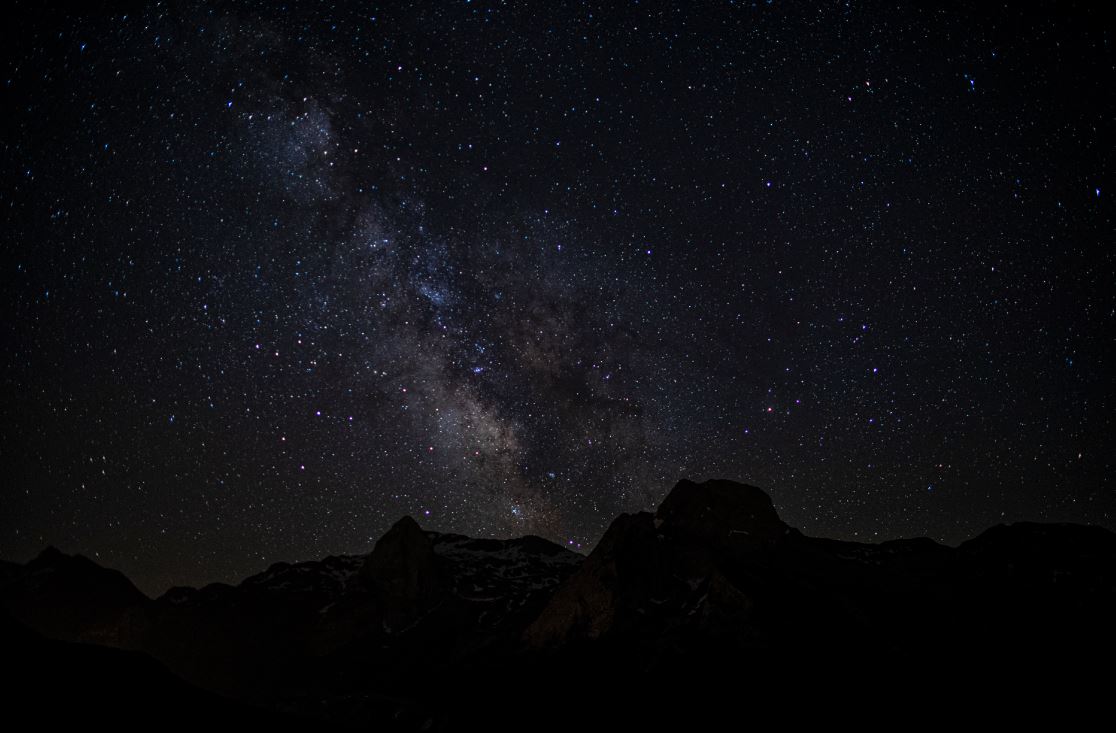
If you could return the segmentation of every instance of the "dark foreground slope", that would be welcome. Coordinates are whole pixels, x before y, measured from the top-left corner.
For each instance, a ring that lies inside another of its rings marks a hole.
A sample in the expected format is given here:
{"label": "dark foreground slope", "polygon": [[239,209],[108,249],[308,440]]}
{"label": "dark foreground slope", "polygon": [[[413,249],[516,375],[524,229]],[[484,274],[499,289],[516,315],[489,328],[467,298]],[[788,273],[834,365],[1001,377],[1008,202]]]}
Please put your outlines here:
{"label": "dark foreground slope", "polygon": [[[568,727],[693,725],[714,720],[830,722],[835,718],[907,724],[964,714],[969,722],[1056,716],[1064,722],[1100,703],[1110,689],[1116,649],[1116,535],[1095,527],[1029,524],[996,527],[954,549],[922,538],[869,545],[806,537],[782,522],[764,491],[728,481],[680,482],[655,512],[620,516],[587,559],[537,537],[498,541],[426,532],[408,517],[396,524],[367,556],[344,556],[297,564],[280,563],[238,585],[175,589],[155,600],[147,599],[120,574],[51,550],[27,564],[0,567],[0,603],[17,621],[54,639],[109,645],[154,658],[191,685],[280,714],[304,716],[339,727],[417,730],[483,726]],[[152,674],[156,686],[179,684]]]}
{"label": "dark foreground slope", "polygon": [[220,720],[224,725],[272,727],[314,722],[276,713],[222,697],[182,681],[149,655],[109,647],[48,639],[4,614],[0,614],[0,646],[3,650],[3,671],[0,682],[5,703],[2,708],[5,727],[19,725],[25,728],[57,729],[85,727],[94,724],[130,729],[197,728]]}

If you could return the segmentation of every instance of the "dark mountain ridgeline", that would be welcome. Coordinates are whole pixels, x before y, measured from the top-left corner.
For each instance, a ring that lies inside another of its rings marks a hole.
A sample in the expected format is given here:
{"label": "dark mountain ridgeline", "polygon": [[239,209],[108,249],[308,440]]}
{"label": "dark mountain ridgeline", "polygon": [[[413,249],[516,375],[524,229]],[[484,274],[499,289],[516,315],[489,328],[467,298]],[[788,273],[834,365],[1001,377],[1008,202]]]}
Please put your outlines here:
{"label": "dark mountain ridgeline", "polygon": [[368,554],[276,565],[238,584],[173,589],[156,599],[145,598],[122,574],[50,548],[26,565],[0,564],[0,603],[24,649],[41,648],[90,660],[82,669],[162,666],[174,673],[148,674],[149,685],[172,689],[175,700],[201,695],[209,706],[300,716],[340,726],[377,724],[388,729],[440,728],[519,721],[538,726],[583,722],[591,707],[620,721],[656,724],[750,711],[753,721],[778,714],[802,695],[815,702],[794,714],[821,716],[873,691],[877,710],[921,706],[928,688],[955,704],[984,702],[987,714],[1004,716],[996,701],[1039,686],[1045,696],[1072,688],[1080,707],[1111,673],[1085,673],[1116,650],[1116,534],[1096,527],[1024,523],[993,528],[954,549],[923,538],[866,544],[807,537],[782,522],[766,493],[729,481],[681,481],[653,513],[621,515],[587,558],[538,537],[496,541],[424,531],[408,516],[396,523]]}

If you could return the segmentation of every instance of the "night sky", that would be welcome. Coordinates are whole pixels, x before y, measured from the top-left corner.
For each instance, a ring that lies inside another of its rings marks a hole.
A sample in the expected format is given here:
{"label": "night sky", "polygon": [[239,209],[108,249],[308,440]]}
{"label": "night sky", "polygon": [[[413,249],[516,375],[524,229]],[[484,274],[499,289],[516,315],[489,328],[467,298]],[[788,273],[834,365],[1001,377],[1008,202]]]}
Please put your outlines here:
{"label": "night sky", "polygon": [[2,390],[0,557],[24,561],[50,543],[124,571],[150,594],[174,584],[233,581],[275,562],[366,550],[404,513],[431,529],[500,537],[536,533],[587,553],[619,512],[652,509],[678,479],[731,478],[765,487],[785,521],[809,534],[873,541],[921,534],[955,544],[996,523],[1028,519],[1116,525],[1112,464],[1116,257],[1112,202],[1116,100],[1113,35],[1099,12],[1069,2],[1031,7],[916,3],[509,3],[472,1],[417,4],[160,3],[68,13],[28,2],[7,15],[1,68]]}

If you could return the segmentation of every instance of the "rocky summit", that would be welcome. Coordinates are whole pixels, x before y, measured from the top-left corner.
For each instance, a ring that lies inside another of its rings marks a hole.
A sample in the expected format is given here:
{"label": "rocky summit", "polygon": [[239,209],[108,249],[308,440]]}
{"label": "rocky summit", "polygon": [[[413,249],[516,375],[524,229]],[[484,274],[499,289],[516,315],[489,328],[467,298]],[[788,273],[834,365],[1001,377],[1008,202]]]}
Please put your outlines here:
{"label": "rocky summit", "polygon": [[125,681],[141,676],[173,699],[224,711],[232,719],[256,714],[340,728],[374,726],[392,730],[455,729],[518,720],[541,725],[577,719],[579,707],[556,702],[579,699],[625,721],[693,720],[695,694],[705,712],[729,713],[745,688],[755,716],[774,714],[794,690],[831,701],[857,695],[855,687],[868,684],[902,701],[921,685],[954,682],[1023,688],[1041,679],[1051,691],[1091,659],[1111,659],[1116,647],[1116,534],[1089,526],[1026,524],[994,527],[956,548],[919,538],[867,544],[808,537],[783,523],[765,491],[730,481],[682,482],[650,513],[620,515],[587,558],[537,536],[499,541],[426,531],[411,517],[401,518],[366,555],[342,555],[309,562],[279,563],[239,584],[173,589],[155,600],[145,597],[120,573],[51,548],[26,564],[0,565],[0,597],[5,633],[28,658],[74,660],[107,691],[96,665]]}

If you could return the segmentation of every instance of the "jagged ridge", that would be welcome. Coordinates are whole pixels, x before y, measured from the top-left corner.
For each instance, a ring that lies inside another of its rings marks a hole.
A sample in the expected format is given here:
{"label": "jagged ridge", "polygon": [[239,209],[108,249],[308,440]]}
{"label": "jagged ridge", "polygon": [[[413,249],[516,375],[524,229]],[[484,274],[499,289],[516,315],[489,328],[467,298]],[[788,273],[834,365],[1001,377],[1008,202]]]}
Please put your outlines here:
{"label": "jagged ridge", "polygon": [[1108,653],[1116,649],[1110,619],[1116,611],[1116,534],[1095,527],[1025,524],[995,527],[954,549],[923,538],[866,544],[807,537],[781,521],[769,497],[759,488],[726,481],[679,482],[654,512],[618,516],[588,559],[538,537],[492,541],[425,531],[409,516],[396,523],[367,555],[332,556],[316,562],[278,563],[238,584],[173,589],[157,599],[147,599],[121,574],[51,548],[26,565],[0,565],[0,605],[17,620],[53,638],[142,650],[197,685],[270,707],[341,720],[376,720],[430,694],[429,669],[482,669],[498,678],[518,665],[546,662],[543,671],[593,668],[600,675],[671,674],[680,657],[710,662],[771,653],[783,658],[882,658],[933,663],[973,654],[994,660],[1035,654],[1069,656],[1085,646]]}

